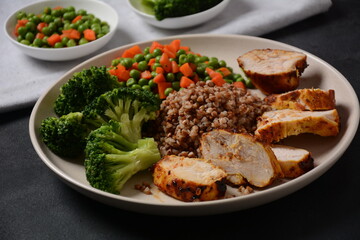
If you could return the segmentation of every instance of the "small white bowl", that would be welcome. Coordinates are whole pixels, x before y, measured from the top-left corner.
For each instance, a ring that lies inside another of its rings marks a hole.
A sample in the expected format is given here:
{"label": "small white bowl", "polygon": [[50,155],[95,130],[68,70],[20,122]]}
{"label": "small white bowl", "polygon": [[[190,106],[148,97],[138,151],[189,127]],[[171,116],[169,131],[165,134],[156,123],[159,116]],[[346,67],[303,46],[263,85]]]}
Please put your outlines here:
{"label": "small white bowl", "polygon": [[[10,41],[17,47],[26,54],[32,57],[43,60],[54,61],[60,61],[71,60],[85,56],[101,48],[107,44],[114,35],[118,24],[118,16],[115,10],[107,4],[101,1],[93,0],[49,0],[47,1],[42,1],[31,4],[19,9],[8,17],[5,23],[5,32]],[[94,41],[79,46],[59,48],[40,48],[28,46],[17,41],[14,32],[15,26],[17,21],[16,16],[19,11],[23,11],[27,13],[41,13],[46,6],[53,8],[59,6],[65,7],[74,6],[76,10],[83,9],[90,13],[94,14],[98,18],[108,23],[110,27],[109,33]]]}
{"label": "small white bowl", "polygon": [[195,26],[205,22],[213,18],[224,10],[230,1],[231,0],[224,0],[220,3],[213,7],[205,11],[194,14],[181,17],[167,18],[160,21],[155,18],[154,15],[148,14],[146,8],[141,4],[141,0],[128,0],[128,4],[133,11],[145,21],[150,24],[157,27],[167,29],[177,29]]}

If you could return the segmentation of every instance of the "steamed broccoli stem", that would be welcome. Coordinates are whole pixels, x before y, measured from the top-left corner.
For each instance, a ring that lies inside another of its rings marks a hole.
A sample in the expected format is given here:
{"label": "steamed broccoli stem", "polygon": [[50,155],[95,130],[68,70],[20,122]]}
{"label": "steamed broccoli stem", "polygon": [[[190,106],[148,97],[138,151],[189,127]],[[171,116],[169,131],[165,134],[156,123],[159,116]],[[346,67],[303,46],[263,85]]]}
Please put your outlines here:
{"label": "steamed broccoli stem", "polygon": [[92,187],[112,193],[119,193],[124,185],[132,176],[138,172],[148,168],[160,159],[160,154],[156,143],[153,138],[138,139],[136,143],[132,143],[132,149],[128,151],[123,149],[122,147],[126,141],[121,135],[121,131],[122,127],[120,122],[110,120],[109,123],[104,125],[90,133],[88,138],[85,152],[86,152],[85,166],[87,179]]}

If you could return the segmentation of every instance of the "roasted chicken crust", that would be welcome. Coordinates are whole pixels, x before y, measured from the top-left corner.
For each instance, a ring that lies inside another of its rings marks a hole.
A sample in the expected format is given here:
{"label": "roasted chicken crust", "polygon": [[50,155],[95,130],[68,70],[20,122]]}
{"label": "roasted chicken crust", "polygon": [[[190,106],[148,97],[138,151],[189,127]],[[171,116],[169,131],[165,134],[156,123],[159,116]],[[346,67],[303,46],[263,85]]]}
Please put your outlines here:
{"label": "roasted chicken crust", "polygon": [[276,49],[268,49],[255,49],[244,54],[237,59],[239,66],[250,79],[255,87],[259,89],[263,93],[267,95],[277,93],[281,93],[294,90],[299,86],[299,79],[304,70],[308,65],[306,61],[307,58],[305,54],[299,52]]}

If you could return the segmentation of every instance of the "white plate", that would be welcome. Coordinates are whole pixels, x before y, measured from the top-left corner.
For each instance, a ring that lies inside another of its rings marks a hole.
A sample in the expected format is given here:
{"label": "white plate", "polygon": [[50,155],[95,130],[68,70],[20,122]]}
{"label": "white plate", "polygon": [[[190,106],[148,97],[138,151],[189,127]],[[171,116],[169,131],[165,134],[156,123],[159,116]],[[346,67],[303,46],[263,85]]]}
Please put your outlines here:
{"label": "white plate", "polygon": [[[187,35],[156,39],[161,43],[168,43],[173,39],[182,39],[182,45],[190,46],[193,51],[209,56],[215,56],[226,61],[234,70],[238,69],[236,59],[239,55],[256,48],[275,48],[279,49],[301,51],[308,56],[308,67],[303,74],[300,87],[312,87],[324,89],[334,89],[339,113],[341,118],[341,131],[337,137],[320,137],[312,135],[305,135],[288,138],[286,143],[292,146],[304,148],[312,152],[316,167],[309,172],[293,180],[244,196],[214,201],[186,203],[175,200],[161,193],[154,187],[152,195],[147,195],[133,188],[135,184],[140,184],[144,181],[151,183],[151,175],[146,171],[135,176],[128,182],[120,195],[110,194],[91,187],[86,180],[84,168],[81,161],[61,159],[48,150],[39,137],[39,126],[43,119],[54,114],[52,106],[59,93],[59,87],[67,81],[74,73],[94,65],[109,65],[111,60],[121,55],[122,51],[133,45],[127,45],[114,49],[92,58],[69,71],[41,96],[34,107],[30,118],[29,127],[31,140],[36,151],[45,164],[61,178],[66,183],[83,194],[106,204],[132,211],[162,215],[201,215],[222,213],[240,210],[260,205],[280,198],[300,189],[315,180],[329,169],[341,156],[349,146],[357,130],[359,122],[359,102],[353,89],[347,80],[335,69],[327,63],[315,56],[300,49],[274,41],[256,37],[233,35],[203,35]],[[136,43],[143,48],[150,45],[151,41]]]}
{"label": "white plate", "polygon": [[160,21],[156,19],[154,15],[149,13],[150,10],[146,7],[143,6],[139,0],[128,0],[128,6],[141,18],[146,22],[152,25],[160,28],[169,29],[177,29],[191,27],[201,24],[210,20],[214,18],[224,10],[230,1],[231,0],[224,0],[220,3],[213,7],[204,11],[194,14],[180,17],[166,18]]}

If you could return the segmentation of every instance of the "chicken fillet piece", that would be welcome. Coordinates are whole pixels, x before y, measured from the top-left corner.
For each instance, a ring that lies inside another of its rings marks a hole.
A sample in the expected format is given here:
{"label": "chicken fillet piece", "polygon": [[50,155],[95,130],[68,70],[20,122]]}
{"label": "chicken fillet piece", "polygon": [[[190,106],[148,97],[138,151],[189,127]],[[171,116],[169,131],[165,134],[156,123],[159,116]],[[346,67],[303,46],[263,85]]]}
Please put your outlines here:
{"label": "chicken fillet piece", "polygon": [[280,110],[281,109],[309,110],[311,111],[326,110],[330,110],[335,108],[335,94],[334,90],[329,90],[327,91],[319,89],[300,89],[292,91],[281,94],[273,94],[264,98],[265,102],[269,104],[274,109]]}
{"label": "chicken fillet piece", "polygon": [[226,186],[225,182],[226,174],[223,170],[215,166],[209,162],[203,159],[182,157],[171,155],[167,155],[155,164],[154,172],[153,175],[154,183],[160,190],[168,195],[185,202],[200,201],[206,201],[220,199],[224,197],[226,190]]}
{"label": "chicken fillet piece", "polygon": [[312,157],[310,152],[304,149],[289,146],[281,145],[271,145],[271,149],[272,149],[280,165],[285,178],[296,178],[314,168],[314,161]]}
{"label": "chicken fillet piece", "polygon": [[294,90],[299,86],[299,79],[302,73],[307,66],[306,55],[302,53],[293,51],[288,51],[276,49],[255,49],[240,56],[237,60],[240,67],[251,80],[254,86],[259,89],[263,93],[267,95],[275,93],[281,93]]}
{"label": "chicken fillet piece", "polygon": [[255,131],[255,136],[262,141],[270,143],[279,141],[289,136],[302,134],[303,133],[310,133],[322,136],[336,136],[339,132],[339,116],[336,109],[325,111],[303,111],[288,109],[284,109],[282,110],[277,110],[265,112],[262,116],[258,118],[257,128]]}
{"label": "chicken fillet piece", "polygon": [[282,176],[282,174],[280,166],[276,160],[276,158],[269,145],[261,143],[251,136],[247,134],[232,133],[224,130],[214,130],[202,135],[200,150],[203,158],[208,160],[215,165],[224,169],[228,176],[227,179],[231,185],[237,185],[242,184],[245,180],[250,184],[257,187],[264,187],[269,185],[276,179]]}

